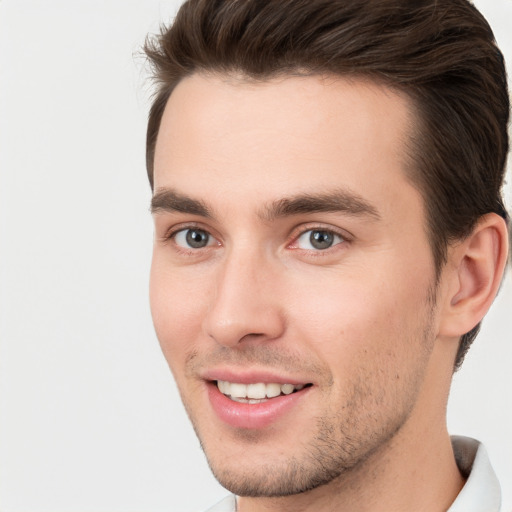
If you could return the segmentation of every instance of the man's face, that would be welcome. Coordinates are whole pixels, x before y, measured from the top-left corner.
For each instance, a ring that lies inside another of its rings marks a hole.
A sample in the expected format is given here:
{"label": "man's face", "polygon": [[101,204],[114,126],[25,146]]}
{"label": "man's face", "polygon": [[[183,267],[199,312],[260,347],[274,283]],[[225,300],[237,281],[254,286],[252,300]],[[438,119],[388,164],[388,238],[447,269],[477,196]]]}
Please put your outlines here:
{"label": "man's face", "polygon": [[407,100],[385,88],[361,81],[313,77],[292,77],[253,84],[232,78],[195,75],[182,81],[172,94],[163,117],[155,154],[155,239],[151,278],[151,307],[157,335],[180,390],[186,408],[217,479],[230,490],[241,495],[265,496],[293,494],[324,484],[382,454],[425,409],[425,382],[438,321],[434,297],[434,270],[425,227],[422,197],[406,178],[405,144],[412,125]]}

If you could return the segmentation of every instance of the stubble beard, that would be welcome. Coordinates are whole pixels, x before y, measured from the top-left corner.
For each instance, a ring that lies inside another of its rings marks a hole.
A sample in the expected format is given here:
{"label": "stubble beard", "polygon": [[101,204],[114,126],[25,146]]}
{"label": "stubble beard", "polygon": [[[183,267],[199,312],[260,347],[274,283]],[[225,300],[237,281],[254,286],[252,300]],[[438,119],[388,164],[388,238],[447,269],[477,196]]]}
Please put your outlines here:
{"label": "stubble beard", "polygon": [[[369,401],[375,404],[381,400],[382,396],[371,396],[365,387],[356,386],[352,397],[334,414],[329,414],[316,420],[315,434],[305,432],[304,438],[297,443],[297,449],[288,457],[280,456],[265,463],[251,464],[250,460],[233,461],[233,457],[224,458],[218,450],[216,454],[210,453],[207,437],[202,435],[195,421],[192,422],[212,472],[221,485],[237,496],[277,498],[305,493],[321,486],[333,483],[341,488],[349,482],[353,484],[357,479],[357,475],[363,474],[367,475],[375,454],[382,456],[410,415],[415,403],[416,394],[412,394],[394,409],[392,415],[387,417],[378,414],[360,413]],[[247,457],[250,457],[251,448],[265,443],[266,438],[255,432],[239,430],[238,441],[247,444]]]}
{"label": "stubble beard", "polygon": [[[212,472],[221,485],[238,496],[275,498],[300,494],[334,482],[341,487],[361,474],[368,476],[368,469],[374,462],[374,456],[382,458],[396,435],[407,421],[414,409],[424,375],[425,364],[419,363],[423,371],[410,373],[408,378],[402,381],[402,391],[399,403],[393,403],[383,410],[379,406],[386,397],[386,382],[372,383],[372,375],[363,371],[351,384],[351,392],[342,404],[338,403],[335,410],[328,410],[326,414],[316,419],[315,433],[309,436],[307,432],[297,443],[298,447],[290,456],[277,458],[256,466],[244,461],[228,463],[221,455],[210,454],[209,447],[194,416],[185,403],[188,414]],[[435,339],[432,319],[435,309],[435,285],[428,293],[425,323],[420,346],[416,345],[420,351],[419,360],[424,362],[430,355]],[[266,441],[259,433],[240,429],[237,434],[240,442],[247,444],[248,457],[252,447]]]}
{"label": "stubble beard", "polygon": [[[221,485],[237,496],[275,498],[300,494],[337,481],[340,486],[352,479],[354,473],[359,473],[376,452],[385,451],[387,445],[406,421],[414,403],[402,410],[402,414],[385,423],[381,422],[382,418],[368,418],[368,423],[362,426],[356,418],[362,417],[342,406],[343,414],[316,419],[316,434],[310,440],[304,439],[293,455],[285,459],[282,457],[257,466],[242,461],[238,464],[226,464],[226,460],[222,460],[209,455],[208,444],[204,445],[196,427],[194,427],[199,438],[212,472]],[[248,445],[248,455],[252,446],[265,441],[250,432],[240,432],[240,436]]]}

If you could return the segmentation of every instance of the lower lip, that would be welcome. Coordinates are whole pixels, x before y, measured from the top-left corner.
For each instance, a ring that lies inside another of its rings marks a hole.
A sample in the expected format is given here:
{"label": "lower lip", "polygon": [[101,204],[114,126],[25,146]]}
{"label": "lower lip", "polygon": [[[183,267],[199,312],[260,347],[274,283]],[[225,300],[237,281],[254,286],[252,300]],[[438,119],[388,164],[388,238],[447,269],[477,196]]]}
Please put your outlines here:
{"label": "lower lip", "polygon": [[216,414],[222,421],[235,428],[252,429],[262,429],[274,423],[284,416],[301,401],[311,388],[307,387],[289,395],[285,395],[269,399],[263,402],[252,404],[233,401],[220,392],[215,383],[208,383],[208,394],[210,402]]}

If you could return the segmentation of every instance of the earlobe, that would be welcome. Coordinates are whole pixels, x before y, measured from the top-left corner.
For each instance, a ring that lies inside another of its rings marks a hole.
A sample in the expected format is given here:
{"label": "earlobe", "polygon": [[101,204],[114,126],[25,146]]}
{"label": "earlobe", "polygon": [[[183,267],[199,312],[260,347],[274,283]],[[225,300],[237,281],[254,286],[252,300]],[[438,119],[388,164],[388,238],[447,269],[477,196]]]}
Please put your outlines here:
{"label": "earlobe", "polygon": [[490,307],[498,291],[506,263],[508,251],[508,240],[507,225],[503,218],[491,212],[480,219],[470,236],[453,248],[452,255],[451,288],[448,295],[440,329],[440,335],[452,337],[459,337],[468,332],[480,322]]}

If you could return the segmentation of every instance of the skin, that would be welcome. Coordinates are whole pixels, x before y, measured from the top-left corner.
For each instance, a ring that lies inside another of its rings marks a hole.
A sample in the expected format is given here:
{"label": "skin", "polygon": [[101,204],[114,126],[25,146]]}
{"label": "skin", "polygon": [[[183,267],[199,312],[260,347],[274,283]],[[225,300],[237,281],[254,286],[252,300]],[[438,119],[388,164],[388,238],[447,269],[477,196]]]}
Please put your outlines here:
{"label": "skin", "polygon": [[[458,337],[481,312],[471,315],[453,311],[462,301],[467,306],[485,278],[475,276],[474,265],[464,264],[469,243],[450,250],[449,261],[435,286],[434,266],[426,233],[423,198],[405,175],[409,164],[404,144],[414,124],[408,99],[377,84],[331,77],[289,77],[256,84],[235,77],[195,75],[181,81],[171,96],[163,117],[155,153],[155,238],[150,287],[152,315],[158,338],[212,469],[221,484],[242,497],[238,501],[239,510],[354,511],[447,510],[462,487],[445,424],[445,411]],[[208,400],[206,372],[218,368],[235,372],[268,371],[290,380],[312,384],[296,406],[265,428],[236,428],[220,420]],[[356,212],[353,206],[338,211],[270,212],[279,200],[304,195],[322,195],[342,192],[363,202],[367,211]],[[311,229],[335,234],[332,247],[320,250],[309,243]],[[193,228],[208,234],[208,244],[200,249],[187,246],[186,229]],[[503,261],[496,236],[489,235],[480,245],[496,244],[496,265]]]}

